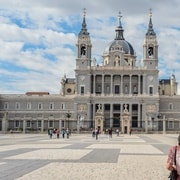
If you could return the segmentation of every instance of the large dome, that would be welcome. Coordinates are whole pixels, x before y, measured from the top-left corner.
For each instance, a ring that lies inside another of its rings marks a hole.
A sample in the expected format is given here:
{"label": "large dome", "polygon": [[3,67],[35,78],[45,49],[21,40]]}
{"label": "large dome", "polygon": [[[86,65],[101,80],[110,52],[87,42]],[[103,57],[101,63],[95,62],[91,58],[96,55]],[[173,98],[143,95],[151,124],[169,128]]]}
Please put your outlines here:
{"label": "large dome", "polygon": [[105,49],[104,53],[107,54],[112,50],[116,50],[113,48],[116,46],[120,46],[126,55],[127,54],[134,55],[134,50],[131,44],[125,40],[123,39],[117,39],[119,40],[115,40],[109,43],[107,47]]}
{"label": "large dome", "polygon": [[110,52],[111,51],[118,50],[119,47],[119,50],[124,51],[125,54],[134,55],[134,53],[135,55],[134,50],[131,44],[125,40],[124,36],[123,35],[123,31],[124,31],[121,24],[121,17],[123,16],[119,15],[119,26],[117,26],[115,30],[116,34],[116,36],[114,40],[107,46],[104,52],[106,54]]}

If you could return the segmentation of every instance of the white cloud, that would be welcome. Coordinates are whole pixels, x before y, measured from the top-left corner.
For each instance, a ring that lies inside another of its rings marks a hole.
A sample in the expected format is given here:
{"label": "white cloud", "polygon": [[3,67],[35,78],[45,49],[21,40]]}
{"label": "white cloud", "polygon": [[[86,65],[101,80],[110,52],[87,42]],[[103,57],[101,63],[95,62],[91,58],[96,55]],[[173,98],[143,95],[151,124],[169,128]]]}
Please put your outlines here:
{"label": "white cloud", "polygon": [[[155,32],[156,32],[159,44],[159,56],[160,78],[169,78],[174,71],[177,81],[180,82],[180,55],[179,51],[180,47],[180,27],[179,23],[180,11],[179,12],[180,4],[179,0],[160,0],[155,2],[138,0],[136,1],[129,0],[125,1],[119,0],[106,1],[102,0],[95,1],[83,0],[60,0],[55,0],[51,1],[47,0],[33,0],[29,1],[19,0],[14,1],[8,0],[1,0],[0,5],[0,45],[1,49],[0,60],[0,83],[4,85],[0,89],[0,93],[24,93],[27,91],[48,91],[51,93],[59,93],[60,89],[60,78],[66,73],[68,77],[74,77],[75,61],[76,57],[75,46],[77,39],[77,35],[81,28],[82,18],[82,8],[87,8],[87,15],[86,17],[87,27],[90,34],[93,47],[92,50],[92,58],[96,57],[101,64],[101,57],[105,48],[115,37],[115,29],[118,24],[117,17],[119,11],[121,11],[123,16],[122,21],[125,39],[132,44],[137,55],[137,59],[141,59],[143,55],[143,44],[145,35],[149,21],[148,12],[149,14],[149,8],[153,8],[153,23]],[[54,57],[52,60],[48,55]]]}

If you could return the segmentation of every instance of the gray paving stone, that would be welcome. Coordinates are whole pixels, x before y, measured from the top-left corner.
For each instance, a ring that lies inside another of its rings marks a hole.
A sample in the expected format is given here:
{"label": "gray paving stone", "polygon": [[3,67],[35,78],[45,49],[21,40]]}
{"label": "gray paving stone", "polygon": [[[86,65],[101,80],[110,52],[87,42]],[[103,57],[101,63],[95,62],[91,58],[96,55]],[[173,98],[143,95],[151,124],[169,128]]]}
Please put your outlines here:
{"label": "gray paving stone", "polygon": [[51,139],[45,134],[20,134],[12,136],[8,134],[6,135],[0,135],[0,179],[5,180],[11,180],[15,179],[22,180],[47,180],[51,179],[64,180],[83,180],[87,178],[90,180],[92,179],[105,180],[113,177],[113,180],[124,180],[128,179],[139,180],[163,180],[167,179],[169,173],[165,167],[168,152],[170,147],[176,144],[178,134],[169,135],[165,134],[165,135],[156,134],[149,135],[143,134],[130,136],[126,135],[114,136],[110,139],[105,135],[100,135],[98,140],[92,138],[91,134],[75,135],[70,136],[70,139]]}

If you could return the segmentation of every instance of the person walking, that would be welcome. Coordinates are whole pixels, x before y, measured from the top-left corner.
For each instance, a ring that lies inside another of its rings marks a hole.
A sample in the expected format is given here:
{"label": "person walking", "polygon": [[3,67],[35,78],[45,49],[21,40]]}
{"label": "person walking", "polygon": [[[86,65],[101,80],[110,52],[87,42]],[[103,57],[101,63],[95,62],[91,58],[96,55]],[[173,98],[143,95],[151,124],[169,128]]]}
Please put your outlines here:
{"label": "person walking", "polygon": [[171,147],[169,151],[167,160],[166,167],[169,171],[177,170],[177,176],[178,176],[176,180],[180,180],[180,134],[178,137],[178,145],[174,146]]}
{"label": "person walking", "polygon": [[49,131],[50,140],[51,139],[52,139],[53,132],[51,128]]}
{"label": "person walking", "polygon": [[110,129],[109,130],[109,138],[112,138],[112,130],[113,132],[112,128]]}
{"label": "person walking", "polygon": [[99,130],[96,128],[95,133],[96,141],[98,138]]}
{"label": "person walking", "polygon": [[130,137],[132,133],[132,129],[130,129],[129,133]]}
{"label": "person walking", "polygon": [[116,129],[116,133],[118,137],[119,135],[119,129]]}
{"label": "person walking", "polygon": [[67,139],[69,138],[69,129],[68,128],[66,129]]}
{"label": "person walking", "polygon": [[59,138],[60,131],[58,130],[56,131],[57,137],[58,140]]}
{"label": "person walking", "polygon": [[65,136],[65,131],[66,130],[62,129],[62,136],[63,140]]}

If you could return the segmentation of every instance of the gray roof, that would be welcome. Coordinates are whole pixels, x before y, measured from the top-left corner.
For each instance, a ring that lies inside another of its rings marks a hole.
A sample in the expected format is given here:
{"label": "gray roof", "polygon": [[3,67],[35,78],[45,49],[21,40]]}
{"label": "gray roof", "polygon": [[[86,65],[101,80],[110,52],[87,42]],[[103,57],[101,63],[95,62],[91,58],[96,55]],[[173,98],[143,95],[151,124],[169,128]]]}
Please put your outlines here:
{"label": "gray roof", "polygon": [[108,44],[108,45],[105,49],[104,53],[109,53],[112,49],[113,47],[117,45],[121,46],[123,50],[125,53],[125,54],[129,54],[134,55],[134,53],[135,55],[134,50],[132,46],[128,41],[121,39],[119,40],[115,40]]}
{"label": "gray roof", "polygon": [[134,53],[135,55],[134,50],[131,44],[127,41],[125,39],[123,35],[124,30],[123,29],[121,22],[121,17],[123,16],[119,16],[119,24],[116,28],[115,30],[116,34],[116,36],[114,40],[114,41],[111,42],[106,48],[104,52],[105,53],[109,53],[109,51],[113,50],[113,47],[119,45],[120,47],[124,52],[126,54],[134,55]]}

